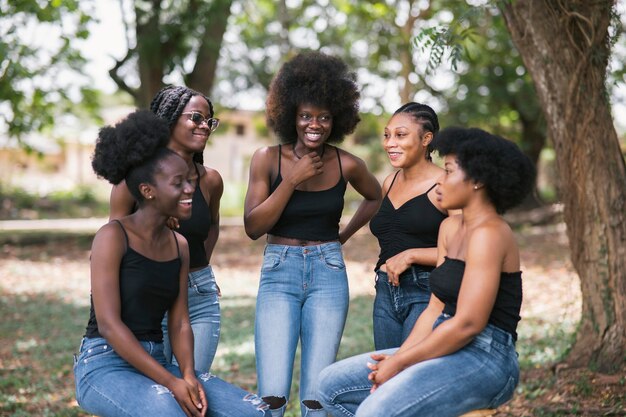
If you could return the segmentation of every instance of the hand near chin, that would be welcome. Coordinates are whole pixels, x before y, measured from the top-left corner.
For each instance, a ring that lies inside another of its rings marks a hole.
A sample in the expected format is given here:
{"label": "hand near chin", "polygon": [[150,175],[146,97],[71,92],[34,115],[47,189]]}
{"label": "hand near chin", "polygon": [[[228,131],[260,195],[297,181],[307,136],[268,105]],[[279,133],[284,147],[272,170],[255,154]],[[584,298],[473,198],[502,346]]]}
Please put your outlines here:
{"label": "hand near chin", "polygon": [[207,410],[207,400],[202,386],[198,380],[194,377],[186,377],[183,379],[177,379],[171,388],[174,397],[188,417],[204,417]]}
{"label": "hand near chin", "polygon": [[166,222],[167,227],[171,229],[172,230],[176,230],[180,227],[178,219],[174,217],[169,217]]}
{"label": "hand near chin", "polygon": [[323,171],[323,163],[317,152],[311,152],[298,159],[293,168],[291,177],[292,177],[291,182],[296,186],[301,183],[316,175],[320,175]]}

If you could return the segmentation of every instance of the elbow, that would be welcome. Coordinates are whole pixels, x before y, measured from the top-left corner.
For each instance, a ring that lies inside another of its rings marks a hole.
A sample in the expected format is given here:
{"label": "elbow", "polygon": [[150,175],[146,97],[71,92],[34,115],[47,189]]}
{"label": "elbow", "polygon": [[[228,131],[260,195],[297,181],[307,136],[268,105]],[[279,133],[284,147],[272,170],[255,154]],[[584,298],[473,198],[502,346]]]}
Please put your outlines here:
{"label": "elbow", "polygon": [[253,240],[257,240],[259,238],[264,234],[257,230],[256,230],[252,227],[244,223],[244,227],[246,234],[249,238]]}

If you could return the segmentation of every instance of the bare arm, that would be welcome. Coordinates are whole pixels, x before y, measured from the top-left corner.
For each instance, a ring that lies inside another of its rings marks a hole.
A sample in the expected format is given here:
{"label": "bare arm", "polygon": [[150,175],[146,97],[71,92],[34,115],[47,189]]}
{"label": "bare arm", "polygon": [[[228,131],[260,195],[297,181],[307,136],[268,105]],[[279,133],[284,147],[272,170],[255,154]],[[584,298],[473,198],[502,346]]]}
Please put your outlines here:
{"label": "bare arm", "polygon": [[117,354],[142,373],[156,382],[170,389],[187,415],[199,416],[203,415],[207,405],[202,406],[202,397],[205,393],[201,394],[187,382],[175,377],[162,366],[144,350],[135,336],[121,319],[121,306],[119,280],[119,272],[121,261],[125,251],[125,239],[119,225],[110,223],[101,228],[94,239],[92,247],[91,266],[91,285],[94,308],[98,324],[98,330],[102,337],[106,339]]}
{"label": "bare arm", "polygon": [[349,222],[340,232],[340,243],[344,243],[373,217],[379,208],[382,200],[382,191],[377,179],[368,169],[364,161],[359,158],[344,151],[340,150],[342,157],[342,162],[344,169],[344,174],[347,180],[364,199],[361,203]]}
{"label": "bare arm", "polygon": [[456,315],[441,324],[417,343],[404,347],[392,356],[380,362],[376,369],[375,381],[378,385],[383,383],[407,367],[422,361],[443,356],[455,352],[463,347],[485,328],[494,304],[498,289],[502,267],[502,263],[505,257],[507,245],[502,244],[503,238],[502,233],[494,227],[488,226],[475,231],[469,236],[465,270],[457,304]]}
{"label": "bare arm", "polygon": [[277,164],[279,147],[265,147],[256,151],[252,158],[250,169],[248,189],[245,200],[244,211],[244,224],[247,235],[251,238],[256,240],[270,230],[277,222],[297,185],[313,176],[321,174],[323,165],[319,157],[314,152],[303,156],[290,171],[289,175],[284,175],[280,184],[274,192],[270,194],[270,184],[271,164]]}
{"label": "bare arm", "polygon": [[113,186],[110,195],[110,210],[109,221],[116,219],[120,219],[132,213],[135,203],[135,201],[124,180],[118,184]]}

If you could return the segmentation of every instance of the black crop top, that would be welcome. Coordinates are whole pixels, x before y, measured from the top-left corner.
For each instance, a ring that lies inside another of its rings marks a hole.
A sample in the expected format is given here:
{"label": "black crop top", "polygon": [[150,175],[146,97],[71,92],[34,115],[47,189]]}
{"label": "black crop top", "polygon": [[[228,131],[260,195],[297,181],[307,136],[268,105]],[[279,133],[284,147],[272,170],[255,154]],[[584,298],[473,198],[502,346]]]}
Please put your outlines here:
{"label": "black crop top", "polygon": [[211,215],[210,210],[202,193],[200,185],[200,174],[197,166],[194,162],[198,180],[192,199],[192,213],[190,218],[185,220],[179,220],[179,228],[177,231],[186,238],[189,247],[190,261],[190,269],[205,267],[208,263],[204,243],[207,238],[211,225]]}
{"label": "black crop top", "polygon": [[[522,288],[521,271],[509,273],[501,272],[499,287],[494,305],[489,318],[488,322],[508,332],[517,340],[516,328],[520,318],[520,312],[522,300]],[[456,307],[465,267],[465,261],[445,257],[444,262],[432,271],[430,277],[430,285],[432,293],[445,304],[443,313],[453,316],[456,312]]]}
{"label": "black crop top", "polygon": [[[320,191],[307,191],[295,190],[276,223],[268,233],[276,236],[315,241],[328,241],[339,240],[339,225],[344,205],[344,194],[346,190],[346,182],[343,176],[339,150],[335,147],[339,164],[340,177],[336,185],[328,189]],[[271,184],[270,193],[274,192],[282,181],[281,170],[281,145],[279,145],[278,172],[276,180]]]}
{"label": "black crop top", "polygon": [[[172,233],[176,242],[178,257],[168,261],[155,261],[144,256],[132,249],[128,243],[128,236],[121,222],[114,220],[118,223],[124,232],[127,248],[120,265],[119,278],[121,314],[122,321],[140,341],[147,341],[160,342],[163,338],[161,323],[166,312],[177,298],[179,291],[179,276],[181,265],[180,253],[176,236]],[[89,338],[101,337],[98,328],[93,302],[93,296],[91,302],[90,316],[85,336]]]}
{"label": "black crop top", "polygon": [[[379,258],[375,268],[376,271],[390,258],[406,250],[416,248],[432,248],[437,246],[437,241],[440,224],[447,216],[435,207],[429,199],[428,194],[436,184],[424,193],[412,198],[396,209],[393,205],[388,195],[400,171],[397,171],[377,213],[370,221],[370,229],[373,235],[378,239],[380,250]],[[433,270],[433,266],[419,266],[428,271]]]}

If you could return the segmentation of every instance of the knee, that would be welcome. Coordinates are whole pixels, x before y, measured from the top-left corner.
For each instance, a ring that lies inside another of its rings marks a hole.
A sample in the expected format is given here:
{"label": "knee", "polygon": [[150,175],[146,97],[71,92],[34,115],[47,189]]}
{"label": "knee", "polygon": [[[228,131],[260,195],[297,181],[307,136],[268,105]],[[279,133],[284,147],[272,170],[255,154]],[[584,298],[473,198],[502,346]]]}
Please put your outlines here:
{"label": "knee", "polygon": [[269,407],[270,410],[279,410],[285,407],[287,401],[285,397],[281,396],[266,396],[262,397],[262,399]]}

